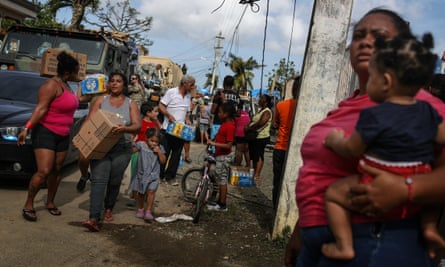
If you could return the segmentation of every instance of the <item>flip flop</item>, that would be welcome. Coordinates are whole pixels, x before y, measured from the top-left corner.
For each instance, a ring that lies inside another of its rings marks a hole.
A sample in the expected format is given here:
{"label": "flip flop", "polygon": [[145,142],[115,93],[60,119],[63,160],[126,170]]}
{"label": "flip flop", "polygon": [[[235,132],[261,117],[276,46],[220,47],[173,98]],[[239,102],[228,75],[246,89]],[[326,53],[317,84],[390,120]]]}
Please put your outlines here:
{"label": "flip flop", "polygon": [[53,207],[51,208],[47,208],[48,212],[52,215],[54,216],[58,216],[62,215],[62,212],[60,210],[59,211],[57,207]]}
{"label": "flip flop", "polygon": [[100,230],[99,224],[95,221],[91,220],[87,220],[83,222],[82,221],[82,226],[86,227],[86,228],[92,232],[99,232]]}
{"label": "flip flop", "polygon": [[114,220],[112,215],[112,211],[108,209],[104,212],[104,221],[110,222]]}
{"label": "flip flop", "polygon": [[34,209],[23,209],[22,212],[23,212],[22,214],[25,220],[33,222],[37,221],[36,212]]}

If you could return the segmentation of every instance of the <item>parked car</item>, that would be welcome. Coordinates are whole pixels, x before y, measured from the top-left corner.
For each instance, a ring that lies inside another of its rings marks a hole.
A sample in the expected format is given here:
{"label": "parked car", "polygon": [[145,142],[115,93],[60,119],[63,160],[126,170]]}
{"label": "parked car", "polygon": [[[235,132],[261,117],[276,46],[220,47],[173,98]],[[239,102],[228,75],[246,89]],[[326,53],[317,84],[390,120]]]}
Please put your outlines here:
{"label": "parked car", "polygon": [[[41,77],[39,73],[16,71],[0,71],[0,132],[1,136],[0,141],[0,178],[15,176],[26,178],[31,177],[36,170],[36,166],[35,159],[31,144],[30,135],[27,138],[26,144],[22,146],[17,146],[17,137],[30,117],[37,103],[37,96],[39,88],[42,83],[49,78]],[[75,120],[71,132],[71,138],[75,131],[79,129],[79,125],[88,112],[88,105],[82,104],[74,115]],[[64,165],[72,163],[78,159],[78,151],[70,144],[67,156]],[[75,83],[69,85],[73,90],[77,90],[77,84]]]}

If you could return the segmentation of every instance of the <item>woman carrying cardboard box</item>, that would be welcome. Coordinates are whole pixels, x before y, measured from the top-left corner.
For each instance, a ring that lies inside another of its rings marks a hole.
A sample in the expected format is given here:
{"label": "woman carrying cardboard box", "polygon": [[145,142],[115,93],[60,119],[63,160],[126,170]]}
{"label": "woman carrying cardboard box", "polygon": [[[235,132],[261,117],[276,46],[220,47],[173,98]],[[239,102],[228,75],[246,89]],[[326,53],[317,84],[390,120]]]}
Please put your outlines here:
{"label": "woman carrying cardboard box", "polygon": [[108,94],[100,96],[92,105],[87,120],[96,112],[100,109],[110,111],[120,115],[122,120],[122,124],[112,130],[113,134],[125,133],[121,138],[102,159],[90,160],[91,176],[90,205],[89,212],[89,219],[83,222],[82,225],[91,231],[96,232],[100,230],[101,216],[103,210],[105,209],[103,220],[108,221],[113,221],[112,212],[120,189],[122,178],[131,158],[132,152],[132,143],[130,133],[137,134],[141,127],[141,120],[139,110],[136,102],[132,101],[122,93],[127,86],[127,79],[122,73],[111,73],[108,80]]}

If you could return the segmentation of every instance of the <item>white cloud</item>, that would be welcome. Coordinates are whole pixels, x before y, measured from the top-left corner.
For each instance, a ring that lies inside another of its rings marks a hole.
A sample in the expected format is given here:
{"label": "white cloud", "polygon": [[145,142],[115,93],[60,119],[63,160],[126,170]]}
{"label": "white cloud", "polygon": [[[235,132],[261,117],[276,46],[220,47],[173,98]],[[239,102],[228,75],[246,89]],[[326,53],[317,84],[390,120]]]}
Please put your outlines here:
{"label": "white cloud", "polygon": [[[192,73],[196,73],[197,79],[201,82],[211,66],[216,42],[215,37],[221,30],[224,37],[222,43],[223,51],[234,53],[246,59],[251,56],[261,63],[267,0],[260,0],[256,2],[260,7],[259,13],[255,13],[248,7],[236,33],[235,28],[239,22],[245,6],[240,4],[238,0],[131,0],[131,4],[136,7],[142,16],[153,16],[152,30],[146,34],[155,44],[149,49],[153,55],[172,58],[180,64],[186,63]],[[445,46],[445,37],[441,31],[445,22],[444,16],[440,12],[444,10],[445,4],[442,0],[355,0],[352,15],[352,22],[356,21],[369,10],[376,7],[385,7],[397,11],[406,19],[410,21],[415,33],[422,33],[426,31],[432,31],[436,39],[436,51],[441,54]],[[270,7],[266,40],[265,63],[268,67],[267,73],[280,58],[287,58],[292,22],[293,0],[270,0]],[[298,0],[297,4],[290,59],[300,68],[302,63],[314,0]],[[228,72],[222,63],[220,73]],[[260,85],[256,80],[255,85]]]}

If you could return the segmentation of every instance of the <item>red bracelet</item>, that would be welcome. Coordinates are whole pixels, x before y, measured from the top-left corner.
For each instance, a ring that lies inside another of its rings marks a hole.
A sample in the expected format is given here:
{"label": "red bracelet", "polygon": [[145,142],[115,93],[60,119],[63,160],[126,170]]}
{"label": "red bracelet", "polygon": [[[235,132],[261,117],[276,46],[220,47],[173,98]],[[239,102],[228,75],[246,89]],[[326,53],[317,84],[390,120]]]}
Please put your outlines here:
{"label": "red bracelet", "polygon": [[413,191],[413,182],[414,182],[412,178],[410,177],[405,177],[405,183],[408,187],[408,200],[411,204],[414,200]]}
{"label": "red bracelet", "polygon": [[25,126],[25,128],[30,129],[32,129],[34,125],[31,121],[28,121]]}

